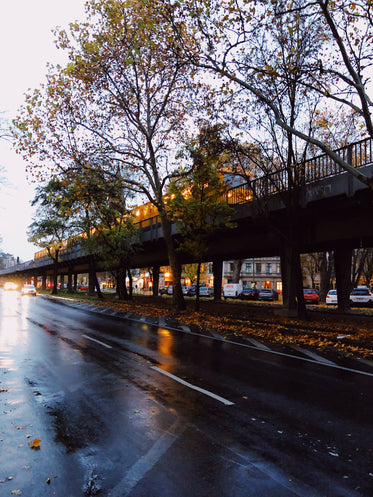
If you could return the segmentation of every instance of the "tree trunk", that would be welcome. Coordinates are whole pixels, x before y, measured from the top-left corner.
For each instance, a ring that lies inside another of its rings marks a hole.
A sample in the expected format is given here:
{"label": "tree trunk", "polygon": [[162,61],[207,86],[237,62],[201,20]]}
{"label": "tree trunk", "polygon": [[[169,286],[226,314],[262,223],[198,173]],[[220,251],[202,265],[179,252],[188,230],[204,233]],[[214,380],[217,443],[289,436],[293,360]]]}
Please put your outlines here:
{"label": "tree trunk", "polygon": [[178,312],[186,309],[184,297],[182,292],[181,277],[181,264],[178,256],[176,252],[174,242],[172,238],[171,229],[171,223],[165,215],[161,215],[162,229],[164,238],[167,248],[168,255],[170,268],[171,268],[173,284],[173,289],[172,302]]}
{"label": "tree trunk", "polygon": [[116,282],[117,280],[116,291],[119,299],[122,300],[129,300],[129,296],[127,291],[126,282],[127,267],[122,267],[117,271]]}
{"label": "tree trunk", "polygon": [[240,281],[241,271],[243,260],[244,259],[233,260],[233,266],[232,283],[239,283]]}
{"label": "tree trunk", "polygon": [[331,266],[330,262],[331,257],[331,253],[327,252],[323,252],[320,263],[320,289],[319,296],[320,302],[325,302],[327,293],[330,288],[331,274]]}
{"label": "tree trunk", "polygon": [[73,266],[69,265],[68,270],[68,274],[67,289],[68,293],[73,293],[73,289],[72,274],[72,267]]}
{"label": "tree trunk", "polygon": [[53,274],[53,285],[51,294],[53,295],[57,295],[58,293],[58,250],[56,250],[55,255],[55,256],[53,259],[54,263]]}
{"label": "tree trunk", "polygon": [[200,279],[201,265],[201,261],[198,261],[197,268],[197,274],[196,291],[195,310],[197,312],[199,312],[200,308]]}
{"label": "tree trunk", "polygon": [[127,270],[129,281],[129,288],[128,299],[131,300],[133,299],[133,282],[131,270],[128,267]]}
{"label": "tree trunk", "polygon": [[89,296],[93,296],[95,295],[96,275],[94,258],[91,254],[89,257],[89,273],[88,290],[88,294]]}
{"label": "tree trunk", "polygon": [[153,279],[152,283],[153,283],[152,291],[152,295],[154,296],[158,296],[159,283],[160,267],[161,266],[157,265],[153,267],[153,272],[152,270],[153,275]]}
{"label": "tree trunk", "polygon": [[297,315],[304,320],[307,316],[306,307],[304,298],[303,287],[303,277],[301,263],[300,252],[297,245],[294,249],[293,257],[294,271],[294,275],[296,280],[295,285],[296,285],[297,305]]}
{"label": "tree trunk", "polygon": [[97,293],[97,295],[99,299],[103,299],[104,298],[99,284],[96,272],[94,274],[95,286]]}
{"label": "tree trunk", "polygon": [[217,259],[213,261],[214,288],[214,301],[219,303],[222,299],[222,281],[223,263],[221,259],[217,260]]}
{"label": "tree trunk", "polygon": [[299,317],[304,318],[306,317],[306,310],[303,293],[303,282],[300,258],[300,253],[297,244],[294,242],[292,243],[287,240],[282,246],[281,257],[281,265],[283,288],[283,307],[290,313],[296,313]]}
{"label": "tree trunk", "polygon": [[335,270],[337,287],[338,305],[338,310],[343,311],[348,311],[350,307],[349,295],[351,290],[351,270],[352,254],[352,250],[348,248],[339,248],[334,251],[335,265]]}

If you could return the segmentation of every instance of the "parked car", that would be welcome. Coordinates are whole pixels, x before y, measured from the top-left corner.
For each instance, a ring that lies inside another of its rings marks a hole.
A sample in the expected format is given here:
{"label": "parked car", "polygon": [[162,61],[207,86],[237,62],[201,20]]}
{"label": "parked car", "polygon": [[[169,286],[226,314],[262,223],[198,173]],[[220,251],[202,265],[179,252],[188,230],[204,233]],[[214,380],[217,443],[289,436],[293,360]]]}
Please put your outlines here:
{"label": "parked car", "polygon": [[195,296],[196,294],[196,285],[193,285],[189,286],[187,291],[186,294],[188,296]]}
{"label": "parked car", "polygon": [[373,305],[373,295],[369,288],[365,286],[359,286],[355,288],[354,288],[350,294],[350,306],[356,305],[369,306]]}
{"label": "parked car", "polygon": [[329,305],[336,305],[338,304],[337,291],[336,289],[332,289],[331,291],[330,289],[326,297],[326,304]]}
{"label": "parked car", "polygon": [[211,287],[204,286],[200,286],[199,291],[199,295],[202,296],[208,297],[213,296],[213,288]]}
{"label": "parked car", "polygon": [[257,300],[259,296],[259,290],[255,288],[243,288],[242,292],[240,293],[239,298],[245,300]]}
{"label": "parked car", "polygon": [[24,284],[21,291],[22,295],[29,295],[36,296],[37,293],[36,290],[35,286],[32,284]]}
{"label": "parked car", "polygon": [[167,287],[160,287],[159,290],[159,294],[162,295],[167,295],[168,291],[167,293]]}
{"label": "parked car", "polygon": [[209,286],[208,288],[207,286],[208,296],[213,297],[214,297],[214,288],[213,286]]}
{"label": "parked car", "polygon": [[224,299],[229,298],[227,297],[234,298],[238,298],[241,293],[243,289],[243,288],[242,284],[238,283],[228,283],[230,284],[225,284],[223,288],[223,295]]}
{"label": "parked car", "polygon": [[303,293],[305,302],[311,304],[319,304],[319,296],[316,290],[312,289],[303,289]]}
{"label": "parked car", "polygon": [[277,292],[273,289],[260,289],[259,292],[258,296],[258,300],[263,301],[277,301],[279,297]]}

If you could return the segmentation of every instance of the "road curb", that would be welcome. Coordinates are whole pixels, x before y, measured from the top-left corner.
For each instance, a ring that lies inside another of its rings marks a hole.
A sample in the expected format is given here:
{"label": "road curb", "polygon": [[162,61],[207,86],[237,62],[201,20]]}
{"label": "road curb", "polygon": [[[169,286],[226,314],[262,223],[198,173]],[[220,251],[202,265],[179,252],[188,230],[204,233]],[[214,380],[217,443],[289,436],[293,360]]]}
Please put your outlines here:
{"label": "road curb", "polygon": [[74,301],[64,297],[48,295],[41,295],[42,298],[57,304],[63,305],[79,309],[96,314],[104,314],[108,317],[121,320],[122,319],[164,328],[170,330],[177,331],[192,332],[188,325],[180,324],[176,318],[168,317],[158,317],[141,315],[133,312],[127,312],[117,311],[113,309],[102,306],[97,306],[94,304],[88,304]]}

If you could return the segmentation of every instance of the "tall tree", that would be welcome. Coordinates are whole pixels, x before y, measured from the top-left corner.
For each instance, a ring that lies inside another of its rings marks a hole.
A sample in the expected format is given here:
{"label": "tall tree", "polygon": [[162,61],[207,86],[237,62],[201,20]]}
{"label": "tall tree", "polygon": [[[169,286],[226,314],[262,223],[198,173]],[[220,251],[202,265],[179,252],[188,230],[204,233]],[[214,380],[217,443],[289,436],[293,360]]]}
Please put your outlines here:
{"label": "tall tree", "polygon": [[192,172],[187,176],[174,180],[169,187],[169,193],[170,197],[167,202],[170,217],[175,221],[182,238],[179,249],[185,251],[197,262],[196,295],[195,311],[199,311],[200,304],[199,291],[201,266],[212,236],[216,231],[233,226],[231,219],[232,210],[224,200],[227,192],[227,186],[219,169],[219,159],[224,151],[224,145],[220,138],[220,131],[218,126],[205,126],[201,130],[196,140],[189,144],[189,151],[193,164]]}
{"label": "tall tree", "polygon": [[58,34],[58,47],[68,52],[70,61],[66,68],[50,70],[48,83],[43,91],[38,90],[28,97],[26,104],[16,124],[16,133],[20,150],[34,156],[33,170],[36,174],[43,158],[49,167],[80,166],[88,161],[93,168],[98,163],[109,171],[120,167],[124,182],[136,193],[154,204],[159,213],[174,281],[173,301],[178,308],[183,308],[184,304],[180,281],[181,267],[171,233],[171,224],[164,201],[165,187],[175,173],[175,144],[184,136],[191,111],[203,108],[196,96],[197,84],[190,66],[180,61],[176,50],[169,50],[174,35],[171,28],[166,25],[159,9],[161,3],[156,1],[132,2],[125,0],[90,0],[87,4],[87,19],[84,23],[71,25],[70,33],[63,31]]}
{"label": "tall tree", "polygon": [[110,188],[111,192],[107,199],[100,203],[98,207],[100,212],[100,223],[95,229],[94,237],[95,243],[95,250],[102,264],[110,269],[115,274],[117,294],[119,299],[128,300],[132,298],[132,289],[130,286],[130,292],[127,291],[126,282],[127,275],[131,278],[130,268],[133,255],[139,250],[140,246],[139,231],[126,205],[126,200],[122,193],[120,182],[116,188],[111,183]]}
{"label": "tall tree", "polygon": [[54,194],[56,190],[55,180],[51,180],[48,184],[37,188],[35,196],[31,204],[37,207],[36,215],[28,230],[28,241],[46,250],[48,254],[53,260],[53,281],[52,294],[56,295],[58,291],[57,281],[58,275],[59,258],[61,249],[66,246],[66,241],[69,236],[73,234],[73,229],[66,211],[63,212],[57,208],[60,200]]}
{"label": "tall tree", "polygon": [[[242,3],[231,0],[222,3],[216,0],[182,0],[165,2],[164,15],[174,27],[175,35],[180,40],[179,51],[193,64],[222,78],[227,83],[221,88],[228,93],[239,87],[237,94],[241,107],[246,102],[251,106],[258,102],[273,116],[277,125],[285,132],[293,135],[325,152],[331,159],[364,183],[372,187],[373,180],[349,163],[311,130],[304,128],[302,121],[285,120],[277,97],[289,91],[296,77],[310,100],[318,100],[323,107],[328,100],[333,105],[351,109],[360,117],[369,136],[373,139],[373,127],[371,113],[372,102],[369,93],[369,73],[373,60],[373,25],[371,19],[371,4],[363,0],[349,3],[339,0],[332,2],[325,0],[287,2],[283,1]],[[301,73],[295,59],[300,52],[297,48],[309,38],[313,39],[313,49],[306,53]],[[264,65],[262,59],[263,50],[258,44],[258,40],[264,41],[264,46],[272,47],[272,55]],[[270,79],[278,87],[276,92],[267,83]],[[287,71],[278,70],[286,64]],[[286,48],[292,45],[290,53]],[[242,97],[246,91],[247,98]]]}

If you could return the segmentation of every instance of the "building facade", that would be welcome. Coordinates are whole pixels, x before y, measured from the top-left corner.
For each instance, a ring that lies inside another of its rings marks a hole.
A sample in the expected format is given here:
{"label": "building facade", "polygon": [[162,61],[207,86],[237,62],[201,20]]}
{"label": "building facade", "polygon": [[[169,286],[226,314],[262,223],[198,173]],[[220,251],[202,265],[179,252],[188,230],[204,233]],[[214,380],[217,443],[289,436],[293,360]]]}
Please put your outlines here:
{"label": "building facade", "polygon": [[[264,288],[272,288],[282,294],[282,286],[280,260],[278,257],[265,257],[261,258],[244,259],[241,264],[239,281],[243,286],[248,288],[253,286],[259,289]],[[203,264],[200,281],[201,285],[205,285],[210,287],[214,287],[214,278],[213,274],[212,263]],[[235,261],[223,261],[223,272],[222,285],[233,282],[233,278]],[[172,275],[169,267],[162,267],[160,274],[160,286],[167,286],[172,284]],[[192,282],[190,278],[185,278],[185,271],[182,280],[182,285],[190,285]]]}
{"label": "building facade", "polygon": [[[282,285],[280,259],[277,257],[265,257],[261,258],[254,258],[242,260],[240,273],[240,283],[242,283],[243,287],[255,287],[259,289],[264,288],[271,288],[280,293],[282,292]],[[235,262],[233,261],[225,261],[223,265],[223,285],[232,282]]]}

